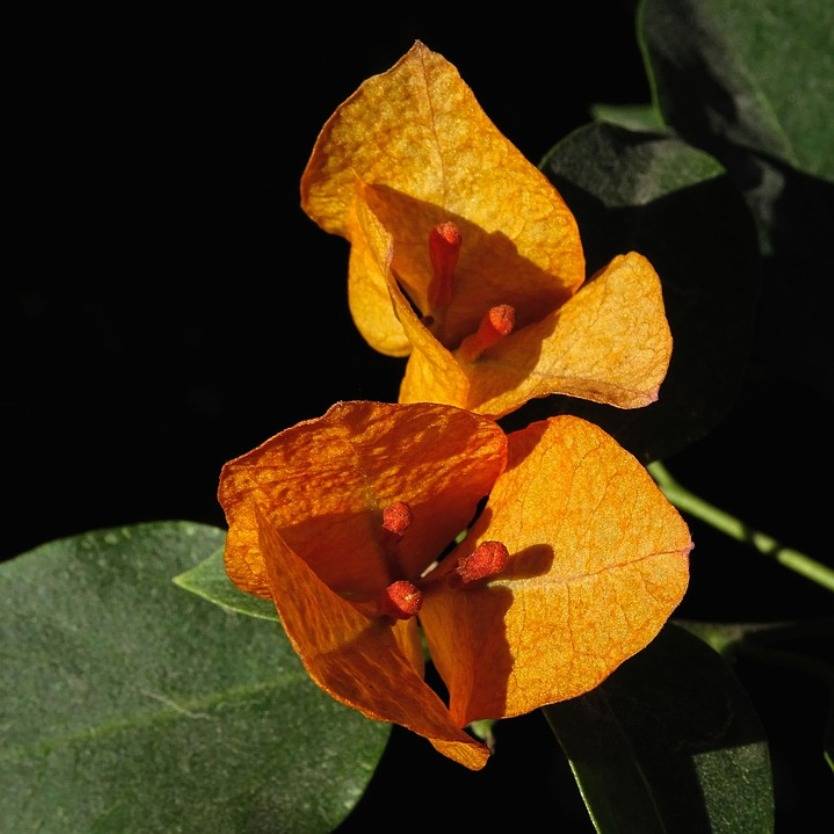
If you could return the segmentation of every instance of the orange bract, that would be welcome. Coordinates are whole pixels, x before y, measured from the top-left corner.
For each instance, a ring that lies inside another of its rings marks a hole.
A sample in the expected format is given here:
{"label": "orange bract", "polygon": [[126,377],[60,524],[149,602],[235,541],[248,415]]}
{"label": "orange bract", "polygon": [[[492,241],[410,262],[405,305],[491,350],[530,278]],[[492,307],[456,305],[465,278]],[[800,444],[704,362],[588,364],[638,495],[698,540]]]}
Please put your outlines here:
{"label": "orange bract", "polygon": [[[668,367],[671,346],[658,277],[646,259],[634,253],[617,258],[583,289],[584,255],[575,220],[556,190],[491,123],[452,64],[418,42],[390,71],[365,81],[324,125],[302,179],[302,205],[322,228],[350,239],[349,304],[358,328],[373,347],[394,356],[410,356],[400,395],[400,402],[441,401],[495,417],[512,411],[531,398],[560,392],[632,409],[654,401]],[[492,307],[512,307],[514,332],[479,351],[462,348]],[[446,236],[456,247],[445,256],[437,247]]]}
{"label": "orange bract", "polygon": [[[321,418],[298,424],[223,467],[218,498],[226,511],[230,529],[226,549],[226,566],[230,577],[241,589],[269,598],[273,596],[260,550],[258,525],[253,512],[257,502],[267,520],[332,589],[360,602],[374,598],[388,583],[401,578],[414,579],[471,519],[478,500],[488,492],[505,463],[506,438],[493,422],[459,410],[430,405],[406,409],[375,403],[348,403],[335,405]],[[382,510],[396,501],[406,501],[414,515],[406,537],[397,545],[396,559],[389,554],[382,524]]]}
{"label": "orange bract", "polygon": [[487,585],[461,593],[451,583],[438,583],[436,592],[427,594],[420,618],[429,640],[432,657],[449,689],[451,714],[461,726],[475,719],[519,715],[544,704],[575,697],[595,687],[622,662],[650,642],[687,590],[690,543],[688,528],[639,463],[596,426],[572,417],[558,417],[510,434],[508,469],[497,481],[484,512],[450,560],[466,556],[485,540],[501,540],[512,555],[507,569]]}
{"label": "orange bract", "polygon": [[[289,638],[315,682],[335,698],[373,718],[399,723],[428,738],[437,749],[469,768],[483,767],[489,752],[462,729],[472,720],[518,714],[589,690],[651,640],[685,593],[690,545],[688,529],[639,464],[602,431],[574,417],[555,418],[507,436],[489,419],[444,405],[389,405],[357,402],[337,405],[321,418],[288,429],[224,468],[219,493],[230,527],[226,550],[227,572],[241,589],[273,597]],[[425,683],[417,620],[424,628],[433,658],[451,693],[449,709]],[[472,521],[479,499],[490,493],[489,502],[461,545],[435,564],[455,535]]]}

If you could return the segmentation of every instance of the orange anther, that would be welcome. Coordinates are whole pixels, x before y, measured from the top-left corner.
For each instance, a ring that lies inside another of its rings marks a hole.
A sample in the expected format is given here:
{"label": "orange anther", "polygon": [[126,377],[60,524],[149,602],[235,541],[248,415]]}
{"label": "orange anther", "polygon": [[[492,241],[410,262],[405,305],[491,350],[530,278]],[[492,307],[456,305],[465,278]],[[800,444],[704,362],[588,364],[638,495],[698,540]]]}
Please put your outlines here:
{"label": "orange anther", "polygon": [[501,573],[506,567],[509,557],[509,551],[503,543],[495,541],[488,541],[480,544],[472,553],[467,556],[460,558],[455,569],[457,575],[464,585],[494,576]]}
{"label": "orange anther", "polygon": [[401,538],[412,522],[413,518],[412,511],[407,503],[401,501],[397,501],[383,509],[383,529]]}
{"label": "orange anther", "polygon": [[422,607],[423,595],[419,588],[407,580],[398,580],[388,585],[383,593],[380,605],[381,613],[400,619],[408,619],[417,614]]}
{"label": "orange anther", "polygon": [[475,361],[484,351],[498,343],[501,339],[511,334],[515,325],[515,309],[509,305],[499,305],[489,309],[482,319],[477,331],[464,339],[461,343],[456,354],[463,360],[469,362]]}
{"label": "orange anther", "polygon": [[462,235],[457,225],[450,220],[434,227],[429,234],[429,252],[433,276],[428,288],[428,299],[430,308],[434,312],[445,309],[450,303],[452,299],[455,272],[462,242]]}

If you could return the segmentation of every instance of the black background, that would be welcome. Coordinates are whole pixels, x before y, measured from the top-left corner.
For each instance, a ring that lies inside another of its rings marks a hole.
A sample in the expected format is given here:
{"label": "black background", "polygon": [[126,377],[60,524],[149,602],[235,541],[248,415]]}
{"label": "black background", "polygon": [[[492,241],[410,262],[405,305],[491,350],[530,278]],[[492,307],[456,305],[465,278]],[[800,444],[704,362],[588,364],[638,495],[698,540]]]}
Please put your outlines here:
{"label": "black background", "polygon": [[[590,103],[647,101],[649,93],[633,29],[633,2],[600,2],[574,7],[557,3],[534,13],[518,8],[467,15],[428,4],[406,15],[300,9],[273,19],[201,12],[193,18],[52,18],[20,33],[25,55],[12,78],[21,116],[13,120],[13,173],[21,182],[10,227],[16,252],[3,328],[6,513],[1,556],[10,557],[42,542],[92,528],[167,517],[223,524],[214,496],[220,465],[284,427],[324,412],[336,399],[395,399],[403,363],[374,353],[355,332],[346,305],[347,244],[318,230],[298,208],[298,180],[318,130],[332,110],[366,77],[390,66],[418,36],[456,64],[497,126],[535,163],[557,139],[587,121]],[[745,389],[725,422],[709,436],[667,462],[674,475],[696,492],[801,550],[830,561],[830,490],[818,485],[829,477],[831,405],[816,389],[771,366],[754,350]],[[548,829],[589,830],[574,789],[539,716],[500,725],[498,754],[483,774],[470,774],[440,759],[423,741],[398,730],[371,788],[343,830],[366,830],[399,808],[412,820],[513,822],[526,831],[537,813],[546,815]],[[681,614],[715,620],[802,619],[831,611],[825,592],[695,522],[692,585]],[[741,669],[772,737],[781,824],[794,824],[820,805],[825,776],[820,750],[825,693],[805,679],[775,685],[762,669]]]}

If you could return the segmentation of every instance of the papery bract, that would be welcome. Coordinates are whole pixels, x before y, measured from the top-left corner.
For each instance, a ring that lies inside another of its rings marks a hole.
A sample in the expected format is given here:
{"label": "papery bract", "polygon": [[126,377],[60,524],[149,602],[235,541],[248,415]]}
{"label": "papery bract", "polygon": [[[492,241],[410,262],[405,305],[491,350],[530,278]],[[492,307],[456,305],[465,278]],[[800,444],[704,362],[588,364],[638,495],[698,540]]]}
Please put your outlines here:
{"label": "papery bract", "polygon": [[[471,720],[514,715],[588,691],[653,638],[687,588],[690,538],[685,524],[638,462],[599,429],[572,416],[553,418],[507,436],[489,419],[445,405],[391,405],[358,402],[335,405],[326,415],[286,430],[224,468],[219,493],[230,527],[226,550],[227,572],[240,588],[273,598],[287,633],[312,678],[332,696],[372,718],[399,723],[428,738],[439,751],[472,769],[485,764],[489,751],[462,729]],[[418,588],[422,597],[417,617],[393,618],[383,598],[392,584]],[[434,662],[451,692],[449,709],[424,681],[417,620],[426,633]],[[464,541],[436,565],[449,542],[472,521],[480,498],[491,497]],[[385,512],[399,502],[409,511]]]}
{"label": "papery bract", "polygon": [[[556,190],[491,123],[452,64],[418,42],[390,71],[366,80],[323,127],[302,179],[302,205],[322,228],[350,239],[349,300],[354,320],[369,344],[387,354],[410,357],[400,392],[400,402],[440,401],[494,416],[508,413],[534,397],[560,392],[629,409],[654,402],[668,366],[672,346],[658,277],[647,260],[635,252],[617,257],[584,288],[584,257],[575,219]],[[514,310],[514,331],[476,353],[462,346],[490,310],[501,304]],[[450,275],[441,275],[432,239],[441,227],[454,228],[459,247]]]}

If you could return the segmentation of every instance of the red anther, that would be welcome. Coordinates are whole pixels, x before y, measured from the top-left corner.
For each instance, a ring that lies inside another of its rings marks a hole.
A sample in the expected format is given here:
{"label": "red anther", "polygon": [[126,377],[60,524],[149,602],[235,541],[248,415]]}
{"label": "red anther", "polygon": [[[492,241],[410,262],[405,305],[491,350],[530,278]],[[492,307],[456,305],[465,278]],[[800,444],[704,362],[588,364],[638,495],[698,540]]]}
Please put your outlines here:
{"label": "red anther", "polygon": [[382,613],[399,619],[408,619],[417,614],[422,607],[423,597],[422,592],[412,583],[406,580],[398,580],[388,585],[382,595],[380,607]]}
{"label": "red anther", "polygon": [[435,312],[444,309],[451,303],[454,283],[454,274],[458,261],[462,239],[461,231],[455,223],[448,221],[434,227],[429,234],[429,252],[433,276],[428,288],[428,299],[431,310]]}
{"label": "red anther", "polygon": [[413,518],[412,511],[407,503],[401,501],[397,501],[383,509],[383,529],[401,538],[412,522]]}
{"label": "red anther", "polygon": [[465,361],[474,362],[484,351],[498,343],[501,339],[511,334],[515,325],[515,309],[509,305],[499,305],[489,309],[482,319],[477,331],[464,339],[461,343],[457,352],[459,357]]}
{"label": "red anther", "polygon": [[494,329],[499,336],[503,337],[511,334],[515,325],[515,311],[513,307],[509,305],[499,305],[489,309],[487,314],[490,326]]}
{"label": "red anther", "polygon": [[463,584],[468,584],[500,574],[506,567],[509,557],[509,551],[503,543],[495,541],[488,541],[480,544],[472,553],[467,556],[460,558],[455,569]]}

